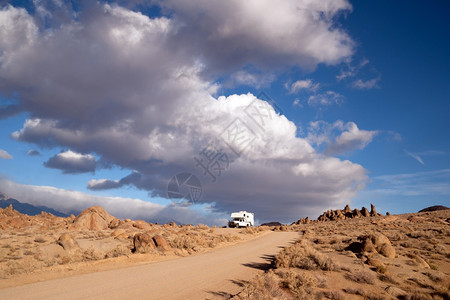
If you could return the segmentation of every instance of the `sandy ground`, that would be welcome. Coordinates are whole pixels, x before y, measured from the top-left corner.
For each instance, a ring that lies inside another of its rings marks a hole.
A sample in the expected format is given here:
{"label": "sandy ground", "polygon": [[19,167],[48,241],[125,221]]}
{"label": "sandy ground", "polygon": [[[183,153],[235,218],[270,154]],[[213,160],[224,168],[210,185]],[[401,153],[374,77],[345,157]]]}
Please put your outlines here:
{"label": "sandy ground", "polygon": [[242,288],[243,283],[257,274],[270,267],[271,259],[281,248],[290,244],[299,236],[297,232],[269,232],[257,238],[231,246],[215,249],[205,253],[174,259],[130,267],[68,277],[14,287],[0,290],[0,299],[143,299],[212,299],[221,298],[225,295],[238,293]]}
{"label": "sandy ground", "polygon": [[450,210],[388,216],[370,217],[337,221],[315,222],[304,225],[287,226],[287,230],[298,230],[301,238],[293,245],[282,250],[275,258],[274,268],[252,280],[234,300],[267,299],[289,300],[294,299],[350,299],[373,300],[400,299],[443,300],[450,299]]}

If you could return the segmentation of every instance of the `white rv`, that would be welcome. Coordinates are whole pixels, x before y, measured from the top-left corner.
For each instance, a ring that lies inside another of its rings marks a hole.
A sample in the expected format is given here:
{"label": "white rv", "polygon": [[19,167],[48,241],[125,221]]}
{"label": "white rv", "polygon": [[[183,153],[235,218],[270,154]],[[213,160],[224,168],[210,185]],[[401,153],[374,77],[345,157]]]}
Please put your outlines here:
{"label": "white rv", "polygon": [[238,211],[240,212],[231,213],[231,219],[228,223],[228,226],[231,228],[247,227],[254,226],[254,214],[246,211]]}

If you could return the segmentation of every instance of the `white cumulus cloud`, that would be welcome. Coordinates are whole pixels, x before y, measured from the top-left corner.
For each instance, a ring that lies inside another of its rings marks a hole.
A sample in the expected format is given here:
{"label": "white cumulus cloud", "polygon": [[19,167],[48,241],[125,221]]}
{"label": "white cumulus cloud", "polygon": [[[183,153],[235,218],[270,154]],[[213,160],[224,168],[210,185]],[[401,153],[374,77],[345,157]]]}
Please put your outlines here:
{"label": "white cumulus cloud", "polygon": [[295,82],[290,85],[290,92],[292,93],[296,93],[302,90],[312,91],[316,91],[318,89],[319,85],[318,83],[314,83],[311,79],[307,79],[305,80],[299,80]]}
{"label": "white cumulus cloud", "polygon": [[59,153],[50,158],[44,165],[49,168],[58,169],[63,171],[63,173],[72,174],[79,173],[94,172],[96,167],[96,159],[93,155],[89,154],[83,154],[77,153],[69,150],[64,152]]}
{"label": "white cumulus cloud", "polygon": [[6,150],[0,149],[0,159],[13,159],[13,156],[9,154]]}
{"label": "white cumulus cloud", "polygon": [[308,129],[307,139],[310,143],[319,147],[324,145],[324,153],[328,155],[337,155],[356,150],[364,149],[373,139],[379,132],[359,129],[357,125],[353,122],[349,122],[345,123],[339,120],[332,124],[322,121],[311,122]]}
{"label": "white cumulus cloud", "polygon": [[[307,215],[319,215],[325,208],[345,205],[367,182],[366,170],[360,165],[317,153],[308,139],[296,136],[297,126],[283,115],[278,114],[270,105],[249,93],[216,97],[212,91],[217,92],[217,80],[253,65],[256,70],[295,65],[308,71],[319,64],[337,64],[353,54],[353,42],[345,32],[334,24],[339,13],[352,10],[348,1],[283,1],[274,5],[272,1],[212,1],[198,0],[182,1],[168,0],[160,3],[168,17],[150,17],[123,7],[101,3],[91,3],[88,11],[77,12],[77,17],[58,26],[38,29],[37,21],[24,10],[8,6],[0,11],[0,54],[0,93],[18,92],[20,109],[30,112],[31,117],[12,135],[14,139],[46,147],[59,147],[70,150],[54,156],[45,164],[67,173],[92,172],[97,166],[94,154],[101,160],[131,171],[125,178],[106,178],[89,180],[88,188],[95,190],[118,188],[129,185],[148,191],[155,196],[167,197],[168,180],[179,172],[195,173],[202,181],[204,193],[199,203],[210,203],[217,212],[245,209],[255,212],[261,221],[276,220],[288,222]],[[230,156],[229,165],[215,180],[195,161],[211,143]],[[348,127],[346,134],[336,140],[336,145],[345,150],[347,144],[358,145],[366,143],[365,132]],[[230,148],[231,141],[225,138],[244,128],[251,141],[238,158]],[[342,95],[329,91],[307,101],[312,105],[330,105],[342,101]],[[243,82],[258,83],[252,73],[241,73]],[[233,128],[239,122],[240,128]]]}

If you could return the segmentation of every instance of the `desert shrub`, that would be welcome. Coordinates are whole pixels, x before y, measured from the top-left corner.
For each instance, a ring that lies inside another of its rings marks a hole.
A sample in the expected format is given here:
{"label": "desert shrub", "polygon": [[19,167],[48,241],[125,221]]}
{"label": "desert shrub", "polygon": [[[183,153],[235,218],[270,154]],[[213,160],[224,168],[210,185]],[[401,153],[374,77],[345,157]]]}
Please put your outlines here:
{"label": "desert shrub", "polygon": [[438,267],[436,265],[429,263],[430,268],[433,270],[438,270]]}
{"label": "desert shrub", "polygon": [[307,273],[297,273],[290,271],[282,271],[276,273],[281,279],[281,286],[287,289],[298,299],[309,299],[308,296],[312,294],[314,290],[318,285],[318,281],[317,278]]}
{"label": "desert shrub", "polygon": [[[225,238],[227,242],[231,242],[241,240],[241,237],[240,237],[236,235],[227,234],[226,236],[225,234]],[[222,234],[221,236],[223,236]]]}
{"label": "desert shrub", "polygon": [[319,269],[327,271],[336,270],[336,265],[332,259],[325,255],[320,253],[311,246],[307,244],[305,240],[301,240],[292,246],[285,248],[277,255],[275,260],[275,264],[277,268],[287,268],[292,267],[309,270],[314,270]]}
{"label": "desert shrub", "polygon": [[378,276],[379,280],[384,282],[394,284],[398,284],[398,282],[391,276],[387,274],[379,274]]}
{"label": "desert shrub", "polygon": [[429,239],[433,237],[433,236],[430,232],[424,231],[414,231],[407,233],[407,235],[412,238],[425,238]]}
{"label": "desert shrub", "polygon": [[337,290],[334,290],[330,291],[326,291],[321,293],[321,296],[323,296],[328,299],[337,300],[344,300],[345,298],[344,294],[341,291]]}
{"label": "desert shrub", "polygon": [[434,247],[435,251],[440,254],[445,255],[449,254],[448,253],[447,249],[444,245],[438,244],[437,243]]}
{"label": "desert shrub", "polygon": [[400,243],[400,246],[404,248],[412,248],[413,246],[411,242],[405,241],[407,242],[404,242]]}
{"label": "desert shrub", "polygon": [[436,273],[426,272],[425,275],[429,277],[433,282],[439,282],[443,280],[444,279],[442,275]]}
{"label": "desert shrub", "polygon": [[285,300],[289,300],[294,299],[291,295],[284,291],[280,286],[279,281],[277,277],[274,273],[269,271],[269,272],[262,275],[259,275],[247,284],[245,286],[242,292],[237,295],[234,299],[251,300],[269,300],[274,299]]}
{"label": "desert shrub", "polygon": [[34,253],[30,250],[26,250],[24,253],[24,255],[33,255]]}
{"label": "desert shrub", "polygon": [[109,251],[105,254],[105,258],[111,258],[116,257],[129,255],[131,253],[131,249],[128,247],[124,245],[118,245],[117,247]]}
{"label": "desert shrub", "polygon": [[62,256],[64,257],[60,257],[59,261],[57,262],[62,265],[70,263],[72,260],[70,256]]}
{"label": "desert shrub", "polygon": [[[245,234],[255,234],[260,232],[264,230],[260,227],[246,227],[242,229],[241,228],[240,233]],[[265,225],[264,227],[266,227]]]}
{"label": "desert shrub", "polygon": [[210,228],[209,226],[202,224],[197,224],[199,225],[195,227],[198,229],[205,230],[209,230]]}
{"label": "desert shrub", "polygon": [[179,232],[175,235],[174,234],[170,235],[165,234],[164,236],[168,241],[171,247],[176,249],[187,250],[189,253],[198,251],[202,248],[212,248],[223,242],[227,242],[239,240],[241,237],[231,235],[229,234],[225,235],[221,234],[219,235],[211,234],[208,232],[194,232],[190,231],[183,234]]}
{"label": "desert shrub", "polygon": [[194,237],[195,236],[180,235],[182,236],[177,236],[173,239],[169,241],[169,243],[172,248],[183,249],[190,251],[190,250],[194,250],[197,245],[196,240]]}
{"label": "desert shrub", "polygon": [[89,261],[98,260],[104,258],[104,255],[94,248],[92,247],[90,247],[82,252],[81,255],[81,259],[84,261]]}
{"label": "desert shrub", "polygon": [[430,295],[426,295],[421,293],[417,291],[414,292],[406,295],[402,295],[398,297],[399,299],[404,300],[429,300],[433,299]]}
{"label": "desert shrub", "polygon": [[358,295],[363,296],[364,298],[365,294],[365,291],[363,289],[359,288],[347,288],[343,289],[347,294]]}
{"label": "desert shrub", "polygon": [[373,284],[375,283],[375,277],[370,273],[366,271],[360,271],[352,274],[348,274],[346,275],[347,279],[360,283]]}
{"label": "desert shrub", "polygon": [[377,265],[375,271],[378,273],[384,274],[388,271],[387,270],[386,266],[382,265]]}

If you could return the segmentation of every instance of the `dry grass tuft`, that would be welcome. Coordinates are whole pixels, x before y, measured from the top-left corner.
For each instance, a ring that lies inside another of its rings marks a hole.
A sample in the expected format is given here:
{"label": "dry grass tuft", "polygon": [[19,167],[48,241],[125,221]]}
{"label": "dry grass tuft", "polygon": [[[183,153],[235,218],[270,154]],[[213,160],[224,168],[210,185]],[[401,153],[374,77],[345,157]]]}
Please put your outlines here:
{"label": "dry grass tuft", "polygon": [[[256,276],[250,283],[246,284],[242,292],[237,295],[234,299],[251,300],[269,300],[274,299],[285,300],[289,300],[294,299],[291,295],[282,289],[278,278],[273,272],[269,271],[269,272],[262,275]],[[302,299],[301,297],[296,299]]]}
{"label": "dry grass tuft", "polygon": [[358,283],[374,284],[376,279],[374,275],[367,271],[361,271],[351,274],[346,274],[347,279],[351,280]]}
{"label": "dry grass tuft", "polygon": [[338,269],[335,263],[332,259],[325,255],[320,253],[311,246],[307,244],[306,240],[302,240],[291,247],[284,248],[276,257],[275,264],[277,268],[287,268],[291,267],[309,270],[316,270],[318,269],[326,271],[332,271]]}
{"label": "dry grass tuft", "polygon": [[312,294],[315,289],[319,284],[319,282],[317,278],[305,272],[301,273],[296,273],[292,271],[280,271],[276,273],[281,279],[281,286],[287,289],[298,299],[307,299],[307,296]]}

